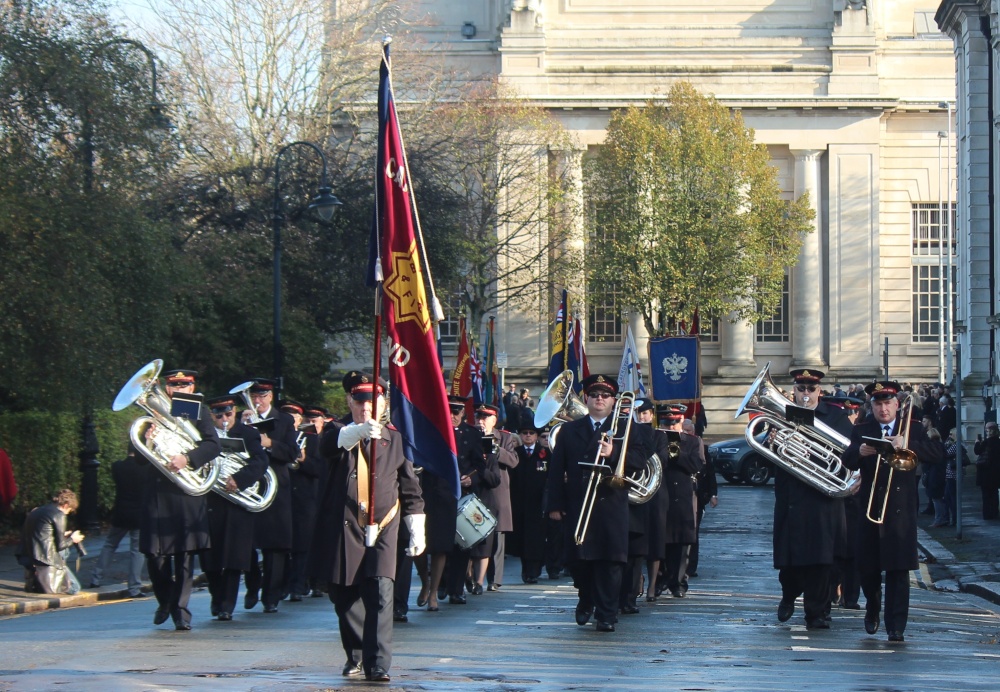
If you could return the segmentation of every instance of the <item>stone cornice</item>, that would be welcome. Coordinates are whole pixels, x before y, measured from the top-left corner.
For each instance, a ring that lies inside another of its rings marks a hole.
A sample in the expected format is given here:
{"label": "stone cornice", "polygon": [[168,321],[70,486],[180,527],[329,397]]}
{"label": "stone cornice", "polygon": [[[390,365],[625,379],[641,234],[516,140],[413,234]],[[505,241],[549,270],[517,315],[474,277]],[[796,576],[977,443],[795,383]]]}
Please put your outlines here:
{"label": "stone cornice", "polygon": [[991,0],[943,0],[935,14],[935,21],[940,29],[953,38],[961,29],[962,22],[968,17],[989,15]]}
{"label": "stone cornice", "polygon": [[[792,109],[874,110],[883,111],[906,110],[937,110],[938,101],[917,102],[903,101],[896,98],[865,96],[763,96],[715,95],[716,100],[727,107],[739,109],[783,110]],[[606,110],[645,105],[654,95],[572,96],[522,94],[523,99],[534,106],[554,108],[590,110]]]}

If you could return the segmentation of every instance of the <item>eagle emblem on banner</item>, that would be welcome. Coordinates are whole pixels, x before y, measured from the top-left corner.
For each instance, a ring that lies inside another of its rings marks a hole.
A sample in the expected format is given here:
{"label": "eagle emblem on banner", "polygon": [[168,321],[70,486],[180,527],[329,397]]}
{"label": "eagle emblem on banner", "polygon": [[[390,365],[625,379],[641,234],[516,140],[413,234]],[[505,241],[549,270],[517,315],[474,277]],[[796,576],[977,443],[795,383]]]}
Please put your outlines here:
{"label": "eagle emblem on banner", "polygon": [[688,367],[688,359],[675,353],[663,359],[662,363],[664,374],[674,381],[680,380],[682,375],[686,374]]}

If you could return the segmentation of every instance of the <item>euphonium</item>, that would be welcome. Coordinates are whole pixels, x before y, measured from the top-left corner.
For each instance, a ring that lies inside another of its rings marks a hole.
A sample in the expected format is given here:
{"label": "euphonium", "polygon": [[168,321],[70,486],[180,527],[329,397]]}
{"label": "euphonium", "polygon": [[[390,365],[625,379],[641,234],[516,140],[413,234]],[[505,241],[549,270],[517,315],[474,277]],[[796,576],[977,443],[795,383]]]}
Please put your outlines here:
{"label": "euphonium", "polygon": [[[213,461],[197,469],[186,467],[177,473],[170,469],[169,464],[172,457],[190,452],[201,440],[201,436],[194,424],[185,418],[176,418],[171,415],[171,400],[159,390],[157,379],[164,361],[155,359],[138,370],[118,393],[112,407],[114,411],[120,411],[134,403],[150,414],[135,420],[130,429],[130,438],[135,448],[147,458],[157,469],[189,495],[198,496],[208,493],[218,480],[220,472],[218,464]],[[156,428],[147,441],[146,433],[154,423]]]}
{"label": "euphonium", "polygon": [[229,390],[229,394],[237,394],[241,395],[249,412],[246,422],[251,423],[257,423],[262,420],[255,407],[249,394],[249,390],[254,384],[253,380],[241,384]]}
{"label": "euphonium", "polygon": [[[245,466],[250,454],[244,452],[235,452],[225,451],[215,460],[220,470],[218,481],[210,488],[215,492],[250,512],[260,512],[270,506],[276,495],[278,488],[278,481],[275,472],[268,466],[264,475],[253,484],[243,489],[230,493],[225,488],[225,481]],[[219,433],[219,438],[228,438],[227,425]]]}
{"label": "euphonium", "polygon": [[[812,425],[795,425],[786,420],[785,411],[789,403],[773,383],[768,372],[769,362],[757,376],[736,412],[736,419],[746,411],[757,411],[764,414],[751,419],[745,432],[746,439],[752,448],[794,476],[830,497],[845,497],[855,494],[860,487],[860,471],[852,471],[841,463],[840,457],[850,444],[850,440],[817,419]],[[772,431],[768,437],[768,444],[761,444],[755,438],[765,425],[770,425]]]}

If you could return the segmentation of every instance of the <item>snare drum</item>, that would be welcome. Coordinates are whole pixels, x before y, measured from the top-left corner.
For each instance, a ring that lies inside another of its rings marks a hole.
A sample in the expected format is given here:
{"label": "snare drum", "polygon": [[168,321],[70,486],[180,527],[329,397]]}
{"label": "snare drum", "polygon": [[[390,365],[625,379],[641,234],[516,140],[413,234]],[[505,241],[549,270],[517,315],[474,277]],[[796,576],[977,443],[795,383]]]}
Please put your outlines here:
{"label": "snare drum", "polygon": [[492,513],[474,493],[462,497],[458,504],[458,512],[456,524],[456,543],[461,549],[466,550],[475,546],[486,540],[493,532],[497,525],[497,520]]}

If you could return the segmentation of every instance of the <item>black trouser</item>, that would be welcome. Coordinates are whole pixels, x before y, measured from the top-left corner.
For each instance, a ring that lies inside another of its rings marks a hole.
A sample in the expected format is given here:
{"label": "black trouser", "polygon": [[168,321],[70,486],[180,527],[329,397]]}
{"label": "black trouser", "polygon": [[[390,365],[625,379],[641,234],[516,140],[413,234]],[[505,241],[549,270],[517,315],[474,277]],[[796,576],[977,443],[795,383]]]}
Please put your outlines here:
{"label": "black trouser", "polygon": [[690,575],[696,575],[697,573],[699,562],[700,529],[705,511],[705,506],[699,506],[697,512],[696,535],[697,541],[690,547],[688,566],[686,572]]}
{"label": "black trouser", "polygon": [[495,584],[502,587],[503,581],[503,573],[505,562],[505,532],[496,531],[491,539],[487,539],[493,541],[493,551],[488,564],[487,569],[486,579],[489,584]]}
{"label": "black trouser", "polygon": [[565,522],[553,520],[547,517],[544,520],[546,536],[546,543],[545,562],[546,572],[549,577],[555,577],[564,569],[565,561],[566,532],[563,526]]}
{"label": "black trouser", "polygon": [[456,546],[448,557],[445,570],[447,586],[447,592],[449,596],[462,596],[464,592],[466,578],[470,560],[470,555],[468,550],[462,550]]}
{"label": "black trouser", "polygon": [[307,573],[309,561],[309,551],[296,551],[291,553],[287,583],[287,590],[289,594],[296,595],[308,595],[309,589],[307,578]]}
{"label": "black trouser", "polygon": [[782,587],[782,601],[792,604],[799,595],[803,596],[805,616],[807,621],[818,620],[828,616],[830,612],[830,585],[831,565],[786,566],[779,569],[779,581]]}
{"label": "black trouser", "polygon": [[622,575],[619,602],[619,607],[623,608],[627,606],[632,607],[636,607],[637,597],[641,589],[641,582],[645,560],[645,556],[630,556],[629,560],[625,564]]}
{"label": "black trouser", "polygon": [[256,594],[260,591],[260,599],[265,607],[272,606],[276,607],[284,595],[286,567],[290,559],[290,551],[284,550],[261,549],[262,556],[259,562],[256,548],[251,554],[251,566],[246,575],[246,587],[249,594]]}
{"label": "black trouser", "polygon": [[185,552],[177,554],[147,557],[147,568],[154,594],[158,602],[159,609],[168,611],[176,624],[191,624],[191,614],[188,608],[192,587],[194,552]]}
{"label": "black trouser", "polygon": [[239,589],[240,569],[227,569],[212,571],[206,571],[211,599],[211,606],[213,615],[224,612],[231,615],[235,610]]}
{"label": "black trouser", "polygon": [[664,573],[666,577],[666,587],[672,592],[677,591],[684,592],[688,591],[688,581],[687,574],[691,544],[670,543],[665,546]]}
{"label": "black trouser", "polygon": [[982,502],[982,515],[983,519],[988,520],[1000,518],[1000,498],[998,498],[998,485],[991,479],[983,479],[980,483]]}
{"label": "black trouser", "polygon": [[349,663],[354,664],[361,662],[366,673],[370,673],[373,667],[378,666],[388,671],[391,665],[393,628],[391,607],[393,602],[393,580],[385,577],[364,578],[359,585],[347,586],[330,584],[329,596],[338,616],[341,641]]}
{"label": "black trouser", "polygon": [[584,610],[594,610],[594,617],[599,622],[614,623],[618,608],[624,563],[604,560],[577,560],[571,564],[570,568],[578,593],[579,600],[578,607]]}
{"label": "black trouser", "polygon": [[410,539],[410,534],[405,522],[400,522],[397,543],[396,566],[394,585],[393,610],[394,614],[408,614],[408,599],[412,581],[413,558],[409,556],[405,552],[409,545]]}
{"label": "black trouser", "polygon": [[855,560],[851,558],[835,558],[834,568],[831,577],[830,585],[831,599],[836,598],[836,586],[840,585],[842,605],[847,606],[855,606],[858,602],[861,589],[859,576]]}
{"label": "black trouser", "polygon": [[[886,632],[897,632],[901,634],[905,631],[908,619],[910,580],[909,570],[885,570],[885,597],[884,620]],[[861,574],[861,586],[866,598],[866,614],[870,617],[877,617],[880,611],[882,573],[878,571],[868,571]]]}

